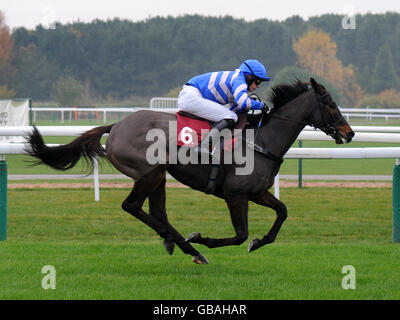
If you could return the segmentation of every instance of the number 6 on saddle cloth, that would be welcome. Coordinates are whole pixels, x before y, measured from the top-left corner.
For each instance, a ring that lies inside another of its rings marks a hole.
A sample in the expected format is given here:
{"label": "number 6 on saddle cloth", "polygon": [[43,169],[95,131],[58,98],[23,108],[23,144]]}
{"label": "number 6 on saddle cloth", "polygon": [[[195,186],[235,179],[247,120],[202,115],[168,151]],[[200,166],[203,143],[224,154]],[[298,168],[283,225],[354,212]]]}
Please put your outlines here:
{"label": "number 6 on saddle cloth", "polygon": [[[201,141],[211,129],[212,127],[210,122],[187,113],[181,111],[176,113],[177,119],[177,146],[195,147],[201,143]],[[216,185],[216,181],[220,166],[220,159],[218,159],[218,163],[213,163],[212,166],[209,178],[208,186],[206,192],[211,194],[214,192]],[[225,140],[221,138],[221,150],[231,152],[233,151],[235,141],[239,138],[233,137]],[[234,129],[242,130],[245,126],[247,121],[246,115],[240,115]]]}

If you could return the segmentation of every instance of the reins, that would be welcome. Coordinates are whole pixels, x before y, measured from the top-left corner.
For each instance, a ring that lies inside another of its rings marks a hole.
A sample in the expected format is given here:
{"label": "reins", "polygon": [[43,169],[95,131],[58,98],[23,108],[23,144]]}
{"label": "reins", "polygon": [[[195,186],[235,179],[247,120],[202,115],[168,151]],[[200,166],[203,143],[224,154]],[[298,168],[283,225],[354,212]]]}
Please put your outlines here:
{"label": "reins", "polygon": [[273,118],[281,120],[288,121],[303,125],[308,125],[308,123],[294,119],[284,117],[275,115],[269,115],[270,118]]}
{"label": "reins", "polygon": [[[324,98],[328,97],[330,93],[326,93],[321,96],[316,93],[316,97],[319,105],[311,109],[307,117],[307,120],[313,112],[314,113],[316,107],[320,111],[321,117],[324,123],[325,124],[321,127],[319,129],[328,135],[333,136],[337,134],[337,130],[335,127],[336,124],[343,119],[343,116],[331,123],[327,120],[327,116],[326,112],[323,112]],[[257,137],[266,112],[264,110],[258,123],[253,142],[247,139],[243,139],[247,144],[251,148],[257,152],[272,160],[276,162],[280,165],[283,161],[283,158],[277,156],[268,151],[268,149],[259,145],[255,143]],[[285,117],[272,114],[268,114],[268,117],[286,121],[294,122],[303,126],[310,125],[316,129],[318,128],[316,125],[308,123],[307,122]]]}
{"label": "reins", "polygon": [[[324,98],[328,97],[330,93],[325,93],[325,94],[321,96],[318,94],[316,94],[318,103],[318,110],[320,111],[321,117],[324,123],[324,125],[319,128],[322,131],[328,135],[332,136],[333,135],[337,133],[335,126],[338,122],[344,119],[343,115],[335,121],[331,123],[327,120],[326,113],[327,112],[323,112],[324,100]],[[274,118],[286,121],[290,121],[304,126],[309,125],[315,128],[315,129],[319,129],[316,125],[308,123],[307,122],[289,118],[270,114],[269,116],[270,118]],[[308,119],[310,115],[315,112],[315,108],[313,108],[307,117]]]}
{"label": "reins", "polygon": [[262,114],[257,126],[256,132],[253,140],[244,139],[242,138],[247,144],[248,146],[249,147],[271,160],[277,162],[280,166],[283,162],[283,158],[277,156],[268,151],[268,149],[259,145],[255,143],[255,141],[257,137],[264,117],[267,112],[262,110]]}

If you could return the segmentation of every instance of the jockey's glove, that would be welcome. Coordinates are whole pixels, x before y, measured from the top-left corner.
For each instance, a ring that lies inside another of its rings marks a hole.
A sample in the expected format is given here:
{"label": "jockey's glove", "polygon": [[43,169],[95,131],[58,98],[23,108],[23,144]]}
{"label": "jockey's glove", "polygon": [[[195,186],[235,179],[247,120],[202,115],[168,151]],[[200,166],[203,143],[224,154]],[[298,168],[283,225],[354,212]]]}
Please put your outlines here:
{"label": "jockey's glove", "polygon": [[264,106],[263,111],[264,112],[268,113],[270,110],[269,106],[264,102],[263,101]]}
{"label": "jockey's glove", "polygon": [[269,113],[268,112],[270,109],[266,103],[265,102],[261,102],[260,104],[260,108],[257,110],[261,110],[263,112]]}

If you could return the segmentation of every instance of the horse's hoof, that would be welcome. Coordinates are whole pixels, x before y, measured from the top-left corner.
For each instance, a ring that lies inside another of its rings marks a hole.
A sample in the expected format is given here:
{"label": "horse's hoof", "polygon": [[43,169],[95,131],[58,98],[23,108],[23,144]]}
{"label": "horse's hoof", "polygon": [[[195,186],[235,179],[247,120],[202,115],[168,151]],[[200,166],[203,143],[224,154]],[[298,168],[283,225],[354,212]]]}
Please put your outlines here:
{"label": "horse's hoof", "polygon": [[257,239],[253,239],[249,244],[248,251],[249,252],[253,251],[257,249],[261,246],[261,240],[260,240],[256,238]]}
{"label": "horse's hoof", "polygon": [[201,237],[200,233],[196,232],[194,232],[188,236],[185,240],[187,242],[198,243],[200,241]]}
{"label": "horse's hoof", "polygon": [[163,243],[164,247],[168,253],[168,254],[172,255],[174,250],[175,245],[174,242],[170,242],[164,241]]}
{"label": "horse's hoof", "polygon": [[207,259],[208,258],[205,258],[202,254],[198,254],[200,255],[193,256],[192,260],[197,264],[207,264],[209,263]]}

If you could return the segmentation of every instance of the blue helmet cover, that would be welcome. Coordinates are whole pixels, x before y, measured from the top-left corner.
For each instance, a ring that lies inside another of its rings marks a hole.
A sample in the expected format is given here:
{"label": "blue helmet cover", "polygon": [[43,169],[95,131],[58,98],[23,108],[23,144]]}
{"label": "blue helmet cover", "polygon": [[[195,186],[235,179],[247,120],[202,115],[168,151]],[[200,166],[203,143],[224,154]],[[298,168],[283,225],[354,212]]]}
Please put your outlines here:
{"label": "blue helmet cover", "polygon": [[246,74],[253,75],[260,79],[265,81],[269,81],[271,78],[267,76],[267,72],[265,67],[262,63],[257,60],[253,59],[249,59],[245,61],[240,65],[239,69]]}

